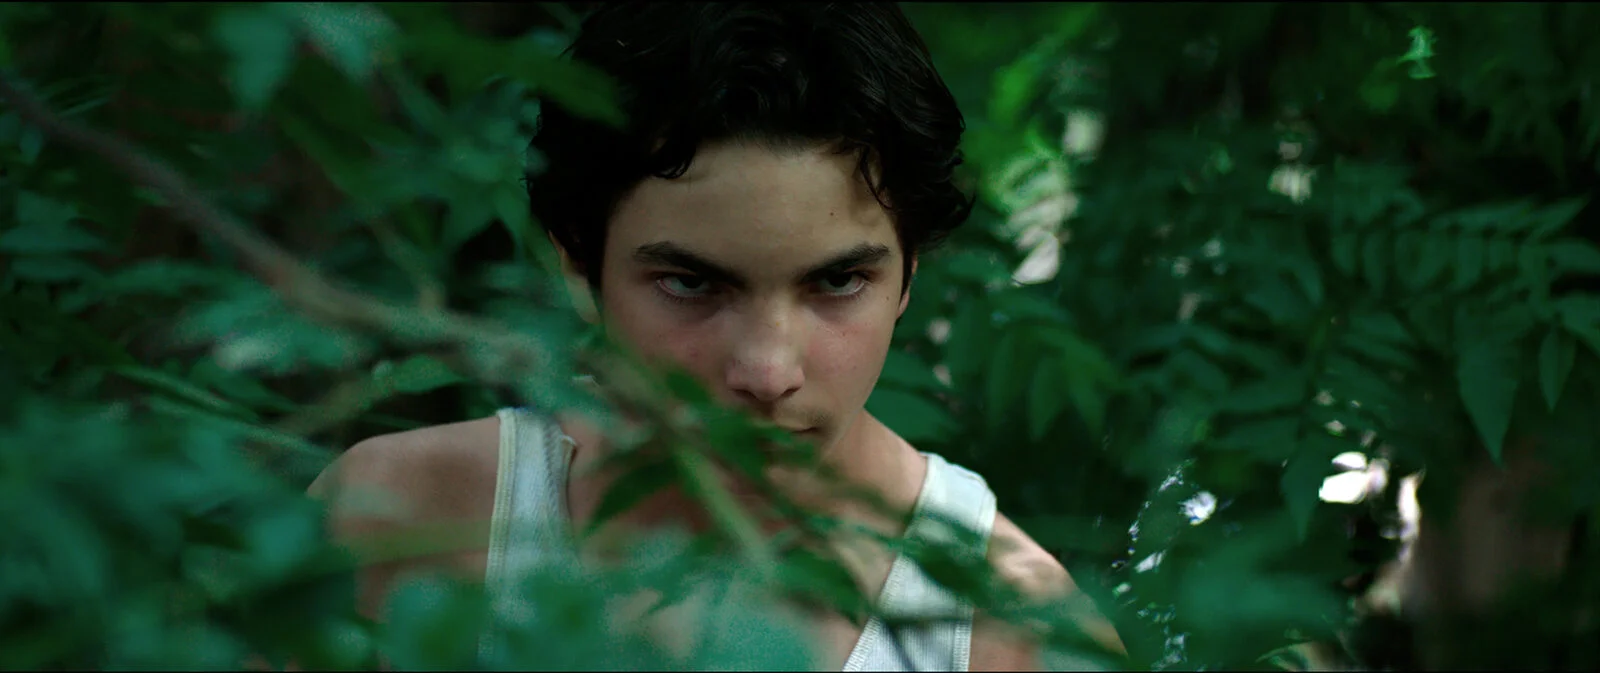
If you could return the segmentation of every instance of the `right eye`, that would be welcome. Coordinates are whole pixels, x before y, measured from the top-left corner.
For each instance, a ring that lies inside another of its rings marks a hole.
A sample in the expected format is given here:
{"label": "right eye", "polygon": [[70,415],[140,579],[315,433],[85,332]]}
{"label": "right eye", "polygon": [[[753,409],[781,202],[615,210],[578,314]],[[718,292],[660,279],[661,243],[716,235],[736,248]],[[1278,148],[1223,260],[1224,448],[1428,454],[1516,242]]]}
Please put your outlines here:
{"label": "right eye", "polygon": [[711,288],[709,282],[702,278],[686,275],[664,275],[657,279],[656,283],[657,287],[671,298],[679,300],[694,300],[703,298],[710,293]]}

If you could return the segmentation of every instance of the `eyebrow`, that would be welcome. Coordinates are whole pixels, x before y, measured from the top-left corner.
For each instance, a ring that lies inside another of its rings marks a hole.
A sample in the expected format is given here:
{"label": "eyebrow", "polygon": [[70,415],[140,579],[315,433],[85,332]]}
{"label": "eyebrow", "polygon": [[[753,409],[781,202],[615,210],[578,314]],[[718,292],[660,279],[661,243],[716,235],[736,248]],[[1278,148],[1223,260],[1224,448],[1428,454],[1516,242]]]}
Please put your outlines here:
{"label": "eyebrow", "polygon": [[[738,288],[748,287],[749,283],[740,273],[670,241],[661,241],[638,246],[632,256],[636,262],[647,265],[668,266],[679,268],[712,281]],[[834,255],[800,273],[797,282],[812,282],[834,275],[846,273],[856,268],[874,264],[889,258],[893,252],[886,245],[862,243]]]}

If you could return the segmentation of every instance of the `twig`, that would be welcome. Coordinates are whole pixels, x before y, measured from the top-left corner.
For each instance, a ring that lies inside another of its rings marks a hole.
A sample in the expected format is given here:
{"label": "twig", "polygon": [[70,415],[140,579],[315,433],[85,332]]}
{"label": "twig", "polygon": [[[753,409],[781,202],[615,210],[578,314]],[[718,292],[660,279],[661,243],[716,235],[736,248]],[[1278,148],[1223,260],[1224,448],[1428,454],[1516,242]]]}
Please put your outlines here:
{"label": "twig", "polygon": [[[470,355],[473,351],[497,353],[498,358],[469,357],[482,376],[495,380],[510,380],[553,369],[554,355],[536,340],[496,322],[478,319],[443,309],[429,311],[393,305],[339,287],[229,213],[211,204],[185,177],[118,137],[60,117],[12,75],[0,75],[0,101],[12,107],[21,118],[67,144],[106,160],[134,180],[164,198],[175,215],[195,229],[218,238],[241,255],[245,267],[275,291],[289,305],[317,321],[381,330],[413,342],[454,344]],[[659,381],[624,358],[605,358],[588,361],[612,385],[607,394],[623,409],[636,415],[663,434],[659,437],[674,444],[704,448],[692,429],[692,420],[681,418]],[[694,468],[686,474],[745,556],[764,566],[772,553],[751,531],[758,529],[743,510],[726,507],[732,498],[725,488]],[[703,466],[702,459],[689,459],[689,466]]]}
{"label": "twig", "polygon": [[164,198],[175,216],[197,230],[218,238],[242,256],[243,265],[291,305],[320,321],[381,329],[411,337],[416,341],[480,343],[487,340],[509,348],[515,361],[543,364],[553,361],[541,345],[522,338],[498,325],[442,310],[422,311],[393,305],[340,288],[227,212],[211,204],[189,181],[165,164],[147,157],[121,138],[59,117],[11,76],[0,76],[0,100],[14,109],[21,118],[67,144],[103,158],[139,183]]}

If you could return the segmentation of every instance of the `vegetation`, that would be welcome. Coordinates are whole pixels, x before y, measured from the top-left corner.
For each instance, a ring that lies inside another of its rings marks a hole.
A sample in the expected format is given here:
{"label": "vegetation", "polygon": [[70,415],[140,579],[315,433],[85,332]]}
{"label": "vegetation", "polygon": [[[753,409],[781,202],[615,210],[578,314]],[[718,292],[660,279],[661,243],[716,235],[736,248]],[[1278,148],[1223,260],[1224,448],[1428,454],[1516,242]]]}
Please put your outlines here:
{"label": "vegetation", "polygon": [[[914,443],[983,473],[1020,526],[1058,554],[1127,640],[1130,662],[1116,662],[1059,628],[1054,663],[1162,669],[1303,667],[1306,642],[1337,643],[1337,665],[1595,668],[1600,585],[1587,539],[1600,513],[1600,303],[1595,192],[1600,171],[1600,50],[1588,36],[1600,13],[1586,4],[983,4],[908,5],[969,117],[970,173],[981,207],[941,254],[925,261],[871,410]],[[568,382],[580,365],[612,382],[609,403],[644,415],[675,476],[693,478],[708,458],[737,461],[755,429],[713,410],[691,384],[643,375],[582,327],[523,199],[521,177],[541,164],[524,152],[540,104],[616,119],[606,79],[558,55],[581,7],[557,4],[12,4],[0,5],[0,211],[0,377],[0,659],[0,668],[234,668],[257,656],[310,668],[367,668],[380,653],[399,668],[469,667],[487,618],[480,589],[435,578],[404,586],[381,629],[355,615],[350,567],[418,549],[333,550],[322,542],[322,509],[302,492],[339,449],[374,433],[480,416],[506,404],[597,405]],[[733,511],[719,519],[732,556],[664,540],[618,571],[555,567],[527,579],[544,619],[510,626],[496,668],[794,667],[805,655],[792,629],[735,600],[704,613],[719,637],[680,660],[598,618],[604,598],[635,587],[756,581],[843,604],[853,599],[815,559],[777,554]],[[1366,589],[1396,552],[1398,476],[1418,473],[1426,527],[1411,552],[1403,615],[1372,609]],[[953,548],[910,546],[940,577],[1006,615],[1068,626],[1070,610],[1021,613]],[[1353,505],[1321,501],[1318,490],[1346,452],[1388,466],[1388,486]],[[664,411],[668,397],[687,397],[711,424],[690,429]],[[1509,522],[1497,538],[1471,514],[1486,502]],[[1550,553],[1530,560],[1529,541],[1548,539]]]}

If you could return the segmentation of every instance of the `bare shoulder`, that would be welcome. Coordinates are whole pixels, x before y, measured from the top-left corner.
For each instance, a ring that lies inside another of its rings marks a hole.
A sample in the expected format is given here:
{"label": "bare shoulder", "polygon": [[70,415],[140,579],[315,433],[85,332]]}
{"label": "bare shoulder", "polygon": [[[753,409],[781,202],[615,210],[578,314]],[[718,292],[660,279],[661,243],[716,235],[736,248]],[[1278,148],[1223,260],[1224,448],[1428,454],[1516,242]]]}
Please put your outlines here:
{"label": "bare shoulder", "polygon": [[[1037,601],[1070,600],[1080,592],[1071,575],[1058,560],[1004,515],[997,514],[991,537],[988,558],[997,575],[1024,596]],[[970,670],[1042,670],[1039,648],[1034,639],[1020,629],[995,619],[979,615],[974,624]],[[1096,611],[1087,611],[1078,617],[1078,626],[1100,645],[1110,651],[1122,653],[1124,648],[1110,621]]]}
{"label": "bare shoulder", "polygon": [[481,482],[486,475],[492,480],[497,464],[499,421],[495,416],[462,422],[433,426],[373,437],[356,443],[324,470],[307,490],[313,497],[326,498],[345,491],[379,489],[391,491],[414,507],[461,490],[465,484]]}
{"label": "bare shoulder", "polygon": [[372,437],[357,443],[326,468],[308,488],[308,494],[327,503],[329,532],[335,541],[352,549],[360,557],[391,555],[387,549],[401,543],[395,541],[435,529],[469,537],[458,552],[440,556],[422,556],[367,566],[361,585],[363,611],[374,617],[390,584],[399,574],[428,567],[479,575],[486,558],[478,547],[487,547],[488,520],[492,517],[498,466],[499,422],[496,416]]}

